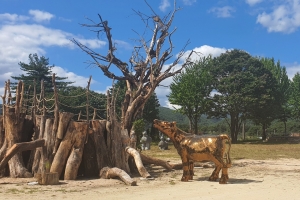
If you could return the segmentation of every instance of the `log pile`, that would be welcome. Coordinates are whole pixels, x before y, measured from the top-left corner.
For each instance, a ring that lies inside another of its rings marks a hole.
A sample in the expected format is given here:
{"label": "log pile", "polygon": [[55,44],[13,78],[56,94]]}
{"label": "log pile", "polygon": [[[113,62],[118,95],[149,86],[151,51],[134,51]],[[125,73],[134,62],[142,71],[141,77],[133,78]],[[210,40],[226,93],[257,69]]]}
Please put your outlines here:
{"label": "log pile", "polygon": [[[172,165],[160,160],[141,155],[133,146],[127,130],[122,128],[121,124],[116,119],[115,109],[110,106],[115,104],[113,99],[108,99],[108,103],[107,111],[108,115],[107,120],[96,120],[74,121],[74,114],[66,112],[59,112],[58,105],[56,101],[53,115],[47,114],[44,105],[41,113],[37,114],[34,108],[29,116],[23,111],[22,105],[24,89],[23,83],[19,82],[16,92],[16,96],[14,104],[12,104],[9,83],[8,81],[5,88],[5,93],[3,97],[3,116],[0,116],[0,176],[6,176],[23,178],[35,176],[40,184],[46,185],[51,184],[58,184],[58,179],[71,180],[75,180],[78,176],[95,177],[110,178],[118,177],[127,184],[136,186],[136,182],[131,180],[130,177],[132,166],[128,166],[133,163],[140,175],[144,178],[152,178],[142,163],[160,165],[169,170],[172,170]],[[40,102],[46,103],[42,98],[44,95],[42,91],[40,97]],[[54,98],[57,100],[57,93]],[[43,83],[41,87],[43,91]]]}

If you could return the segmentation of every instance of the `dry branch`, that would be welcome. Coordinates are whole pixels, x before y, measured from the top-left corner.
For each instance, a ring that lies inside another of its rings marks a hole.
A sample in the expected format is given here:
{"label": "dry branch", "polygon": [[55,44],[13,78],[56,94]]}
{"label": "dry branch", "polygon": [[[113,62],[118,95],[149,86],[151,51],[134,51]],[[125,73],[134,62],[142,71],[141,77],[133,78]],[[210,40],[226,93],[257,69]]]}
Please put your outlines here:
{"label": "dry branch", "polygon": [[126,147],[125,151],[133,157],[135,161],[137,168],[140,174],[143,178],[151,178],[151,176],[147,171],[143,165],[141,157],[138,151],[137,150],[130,147]]}
{"label": "dry branch", "polygon": [[44,146],[45,142],[44,138],[39,140],[36,140],[31,142],[17,143],[12,146],[6,153],[6,154],[3,159],[0,163],[0,170],[4,168],[8,162],[13,156],[19,152],[36,149],[37,147],[41,147]]}
{"label": "dry branch", "polygon": [[147,156],[143,154],[140,154],[142,161],[145,164],[153,164],[164,167],[167,170],[171,171],[173,169],[173,165],[172,165],[167,162],[163,160],[158,159]]}

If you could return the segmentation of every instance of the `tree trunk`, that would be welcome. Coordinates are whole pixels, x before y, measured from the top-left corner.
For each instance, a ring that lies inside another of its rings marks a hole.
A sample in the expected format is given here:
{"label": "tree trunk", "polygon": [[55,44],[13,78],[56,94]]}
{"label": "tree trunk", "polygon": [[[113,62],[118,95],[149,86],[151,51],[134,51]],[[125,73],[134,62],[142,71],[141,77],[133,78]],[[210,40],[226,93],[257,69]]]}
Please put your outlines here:
{"label": "tree trunk", "polygon": [[109,152],[111,156],[112,166],[114,166],[123,170],[127,173],[131,172],[130,171],[128,163],[126,159],[125,153],[122,152],[124,152],[126,147],[122,145],[121,127],[120,123],[113,118],[112,118],[110,122],[107,123],[107,140],[109,141],[107,141]]}
{"label": "tree trunk", "polygon": [[232,143],[236,143],[237,142],[237,138],[239,129],[239,119],[238,114],[232,113],[234,114],[230,114],[231,120],[230,129],[231,133],[231,137]]}
{"label": "tree trunk", "polygon": [[[41,148],[37,148],[35,151],[32,167],[32,172],[35,176],[36,173],[41,173],[41,172],[43,165],[43,157],[44,159],[43,152],[43,147],[39,147]],[[42,115],[37,115],[36,118],[36,125],[34,138],[43,139],[44,137],[45,124],[46,122],[46,117]]]}
{"label": "tree trunk", "polygon": [[[11,148],[14,144],[21,142],[21,137],[23,125],[25,117],[24,113],[15,112],[14,108],[5,107],[5,139],[7,143],[7,148]],[[11,177],[16,178],[16,177],[25,178],[32,177],[32,174],[28,172],[24,165],[23,159],[21,153],[18,153],[12,157],[8,162],[10,175]]]}
{"label": "tree trunk", "polygon": [[266,127],[267,127],[265,123],[263,123],[262,126],[262,140],[266,140],[267,137],[266,132]]}
{"label": "tree trunk", "polygon": [[95,146],[96,155],[98,170],[99,172],[103,167],[107,166],[111,167],[112,165],[111,160],[110,160],[108,151],[104,133],[105,133],[107,120],[94,120],[91,122],[93,131],[92,136]]}

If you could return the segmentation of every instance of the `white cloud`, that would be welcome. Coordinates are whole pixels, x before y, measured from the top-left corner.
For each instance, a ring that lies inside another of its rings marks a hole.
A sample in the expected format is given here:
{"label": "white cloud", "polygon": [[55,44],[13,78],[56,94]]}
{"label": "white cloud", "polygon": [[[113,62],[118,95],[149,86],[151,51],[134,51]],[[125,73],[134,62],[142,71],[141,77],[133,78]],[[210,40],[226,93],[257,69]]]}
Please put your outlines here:
{"label": "white cloud", "polygon": [[38,10],[29,10],[29,14],[33,16],[34,21],[39,22],[46,21],[50,21],[54,16],[54,15],[48,12],[46,12]]}
{"label": "white cloud", "polygon": [[191,5],[197,1],[198,0],[183,0],[184,5]]}
{"label": "white cloud", "polygon": [[29,19],[29,17],[28,16],[24,16],[15,14],[3,13],[5,14],[0,14],[0,21],[7,23],[13,23],[25,21]]}
{"label": "white cloud", "polygon": [[294,76],[297,72],[300,73],[300,64],[298,63],[294,63],[292,64],[287,67],[286,68],[287,74],[289,78],[290,79],[292,80]]}
{"label": "white cloud", "polygon": [[246,0],[246,3],[250,5],[251,6],[253,6],[257,4],[262,2],[264,0]]}
{"label": "white cloud", "polygon": [[227,6],[223,6],[225,7],[214,7],[212,8],[207,12],[215,14],[218,18],[225,18],[232,17],[232,13],[236,11],[235,10],[233,7]]}
{"label": "white cloud", "polygon": [[[206,57],[210,55],[213,57],[218,57],[221,53],[225,53],[227,49],[224,48],[214,47],[207,45],[202,45],[204,46],[197,47],[193,49],[193,51],[197,53],[192,54],[191,59],[193,61],[199,60],[200,57]],[[189,50],[185,52],[183,58],[182,56],[182,61],[186,59],[189,54],[190,54],[192,50],[191,50]]]}
{"label": "white cloud", "polygon": [[263,27],[267,28],[268,32],[276,32],[291,33],[297,30],[298,27],[300,27],[300,0],[288,0],[283,4],[279,5],[275,7],[271,13],[268,13],[264,12],[258,15],[257,19],[257,23],[261,24]]}
{"label": "white cloud", "polygon": [[[63,67],[61,67],[56,66],[52,68],[52,72],[56,74],[60,77],[67,77],[66,81],[75,82],[72,84],[70,85],[77,86],[86,87],[88,85],[89,77],[87,77],[81,76],[62,68]],[[95,80],[92,79],[91,82],[91,84],[96,83]]]}
{"label": "white cloud", "polygon": [[168,7],[170,7],[170,3],[169,0],[161,0],[161,2],[159,8],[161,11],[165,12]]}
{"label": "white cloud", "polygon": [[[58,29],[48,28],[44,26],[36,24],[25,24],[24,21],[29,18],[25,16],[20,16],[12,14],[1,14],[0,19],[4,19],[0,23],[0,91],[3,90],[4,82],[11,78],[11,76],[17,76],[23,73],[20,69],[19,62],[28,62],[28,55],[32,53],[36,53],[39,55],[46,55],[46,47],[66,47],[72,49],[76,47],[69,39],[76,38],[85,45],[91,48],[102,48],[106,43],[97,39],[86,39]],[[85,77],[78,76],[72,72],[68,72],[67,76],[73,81],[75,80],[77,84],[83,83],[82,81]],[[84,81],[85,86],[87,81]]]}

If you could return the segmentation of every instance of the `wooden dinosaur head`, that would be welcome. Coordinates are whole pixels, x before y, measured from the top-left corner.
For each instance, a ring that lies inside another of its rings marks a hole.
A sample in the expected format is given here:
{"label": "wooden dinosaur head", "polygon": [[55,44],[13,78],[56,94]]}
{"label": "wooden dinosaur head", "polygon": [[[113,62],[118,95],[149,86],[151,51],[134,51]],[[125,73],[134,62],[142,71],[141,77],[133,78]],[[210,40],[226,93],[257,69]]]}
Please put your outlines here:
{"label": "wooden dinosaur head", "polygon": [[153,126],[163,133],[171,139],[174,138],[174,134],[176,133],[177,126],[176,128],[176,122],[171,122],[163,121],[155,119],[153,122]]}

